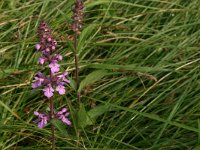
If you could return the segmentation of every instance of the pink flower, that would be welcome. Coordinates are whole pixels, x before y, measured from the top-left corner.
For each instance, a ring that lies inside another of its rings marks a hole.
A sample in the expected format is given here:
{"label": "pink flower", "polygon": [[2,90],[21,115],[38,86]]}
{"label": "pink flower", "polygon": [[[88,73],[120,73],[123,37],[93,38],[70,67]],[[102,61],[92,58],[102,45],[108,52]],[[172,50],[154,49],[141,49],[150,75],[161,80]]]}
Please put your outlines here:
{"label": "pink flower", "polygon": [[61,69],[59,68],[60,66],[57,62],[53,61],[55,62],[51,62],[49,65],[49,69],[50,67],[51,71],[53,74],[59,71]]}
{"label": "pink flower", "polygon": [[36,44],[35,46],[36,50],[40,50],[41,46],[40,44]]}
{"label": "pink flower", "polygon": [[68,125],[71,125],[71,121],[67,118],[69,116],[69,112],[67,112],[67,108],[62,108],[62,110],[56,113],[57,118],[59,119],[64,123]]}
{"label": "pink flower", "polygon": [[47,125],[49,119],[48,115],[40,113],[35,111],[34,114],[34,115],[38,116],[38,119],[33,122],[38,123],[38,128],[42,128]]}
{"label": "pink flower", "polygon": [[56,54],[54,54],[52,60],[55,62],[63,60],[62,59],[62,55]]}
{"label": "pink flower", "polygon": [[50,50],[51,49],[47,48],[46,47],[45,52],[50,52]]}
{"label": "pink flower", "polygon": [[55,40],[54,39],[53,43],[56,47],[57,44],[57,41]]}
{"label": "pink flower", "polygon": [[64,95],[65,93],[65,87],[62,85],[57,85],[56,87],[56,91],[58,91],[60,95]]}
{"label": "pink flower", "polygon": [[46,61],[46,58],[42,57],[39,58],[39,62],[42,66]]}
{"label": "pink flower", "polygon": [[62,55],[56,55],[57,60],[61,61],[62,59]]}
{"label": "pink flower", "polygon": [[68,72],[64,72],[63,74],[59,75],[58,74],[58,78],[62,81],[67,82],[65,83],[70,83],[70,80],[69,80],[65,77],[68,76]]}
{"label": "pink flower", "polygon": [[47,40],[48,40],[49,43],[50,41],[51,43],[52,39],[50,36]]}
{"label": "pink flower", "polygon": [[42,90],[44,91],[44,95],[49,98],[53,96],[54,89],[53,89],[51,84],[49,84]]}
{"label": "pink flower", "polygon": [[41,72],[37,72],[39,73],[33,78],[35,78],[35,82],[33,84],[32,82],[32,87],[33,89],[37,88],[41,86],[45,79],[45,78]]}
{"label": "pink flower", "polygon": [[54,50],[57,48],[54,46],[51,47],[53,51]]}

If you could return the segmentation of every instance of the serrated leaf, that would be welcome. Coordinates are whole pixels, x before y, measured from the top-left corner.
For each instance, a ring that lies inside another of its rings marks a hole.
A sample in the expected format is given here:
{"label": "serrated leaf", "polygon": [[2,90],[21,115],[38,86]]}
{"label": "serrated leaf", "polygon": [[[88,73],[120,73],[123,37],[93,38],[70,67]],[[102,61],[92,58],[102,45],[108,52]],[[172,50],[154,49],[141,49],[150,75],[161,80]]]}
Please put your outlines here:
{"label": "serrated leaf", "polygon": [[86,76],[85,79],[84,78],[81,82],[78,91],[79,89],[79,92],[85,87],[96,82],[97,81],[101,79],[109,73],[105,70],[98,70],[96,71],[95,71]]}

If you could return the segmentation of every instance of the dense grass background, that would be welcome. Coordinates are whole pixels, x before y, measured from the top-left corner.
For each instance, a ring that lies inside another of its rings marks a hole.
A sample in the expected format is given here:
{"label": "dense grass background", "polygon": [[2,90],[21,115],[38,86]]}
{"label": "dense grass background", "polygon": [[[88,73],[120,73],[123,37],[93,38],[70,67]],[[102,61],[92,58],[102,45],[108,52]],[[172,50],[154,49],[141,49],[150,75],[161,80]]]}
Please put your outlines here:
{"label": "dense grass background", "polygon": [[74,63],[72,32],[69,28],[71,21],[71,10],[74,0],[1,0],[0,5],[0,88],[1,93],[0,106],[0,149],[5,150],[50,150],[50,127],[48,126],[43,129],[38,129],[36,125],[32,122],[34,118],[33,113],[36,110],[48,111],[47,103],[40,90],[31,90],[31,83],[34,76],[40,69],[37,61],[39,54],[35,53],[34,45],[38,42],[36,31],[40,19],[46,20],[53,29],[53,33],[58,41],[60,51],[64,58],[62,64],[63,70],[67,65],[72,83],[68,88],[68,93],[64,96],[55,98],[55,104],[58,108],[66,104],[71,113],[72,126],[64,126],[57,122],[53,122],[57,126],[56,135],[57,148],[61,150],[70,149],[84,149],[88,150],[103,149],[166,150],[185,150],[189,149],[200,150],[200,136],[200,61],[200,43],[199,39],[200,31],[200,0],[85,0],[85,12],[84,29],[80,36],[79,45],[80,66],[82,101],[81,107],[78,111],[78,105],[76,101],[76,94],[73,83],[75,70]]}

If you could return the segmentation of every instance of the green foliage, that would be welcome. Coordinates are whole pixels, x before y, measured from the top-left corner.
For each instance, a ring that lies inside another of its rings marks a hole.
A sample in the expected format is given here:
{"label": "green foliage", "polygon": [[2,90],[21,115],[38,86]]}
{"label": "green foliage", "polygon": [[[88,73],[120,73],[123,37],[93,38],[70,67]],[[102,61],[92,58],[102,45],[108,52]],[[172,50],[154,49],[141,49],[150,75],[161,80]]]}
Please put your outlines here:
{"label": "green foliage", "polygon": [[84,28],[80,36],[78,48],[79,59],[80,77],[81,104],[79,109],[76,98],[75,70],[74,63],[73,43],[69,26],[71,22],[71,10],[74,0],[59,0],[55,1],[43,0],[31,0],[27,1],[11,0],[0,2],[0,81],[0,149],[5,150],[15,149],[20,150],[50,149],[50,126],[40,129],[33,123],[34,117],[33,112],[39,109],[46,110],[46,102],[40,90],[32,91],[31,84],[34,74],[44,68],[38,68],[37,61],[38,57],[33,46],[37,43],[37,27],[40,20],[45,19],[53,29],[53,33],[58,41],[59,51],[64,57],[60,67],[64,68],[68,67],[71,82],[66,95],[55,98],[55,106],[66,105],[70,111],[71,126],[65,126],[57,120],[51,121],[56,127],[56,141],[57,149],[86,149],[91,150],[102,149],[109,150],[113,149],[158,150],[180,150],[189,149],[198,150],[200,143],[200,123],[199,119],[200,105],[200,62],[199,53],[200,17],[199,10],[200,0],[85,0],[85,13]]}
{"label": "green foliage", "polygon": [[68,136],[68,133],[66,129],[66,125],[61,122],[60,120],[56,119],[52,119],[51,122],[59,132],[60,135],[64,136]]}
{"label": "green foliage", "polygon": [[106,70],[99,70],[95,71],[87,75],[81,82],[78,90],[81,91],[87,86],[92,84],[96,82],[97,81],[101,80],[104,76],[108,74]]}
{"label": "green foliage", "polygon": [[79,128],[83,128],[88,125],[92,125],[93,123],[92,118],[90,118],[90,117],[86,111],[85,108],[85,107],[81,102],[80,107],[78,114],[78,120],[79,126],[78,124]]}
{"label": "green foliage", "polygon": [[109,111],[111,111],[111,109],[110,104],[102,105],[100,105],[94,108],[89,110],[90,111],[86,111],[85,107],[81,102],[79,111],[78,115],[78,119],[79,127],[81,128],[85,128],[87,126],[96,124],[95,123],[97,118],[102,115]]}

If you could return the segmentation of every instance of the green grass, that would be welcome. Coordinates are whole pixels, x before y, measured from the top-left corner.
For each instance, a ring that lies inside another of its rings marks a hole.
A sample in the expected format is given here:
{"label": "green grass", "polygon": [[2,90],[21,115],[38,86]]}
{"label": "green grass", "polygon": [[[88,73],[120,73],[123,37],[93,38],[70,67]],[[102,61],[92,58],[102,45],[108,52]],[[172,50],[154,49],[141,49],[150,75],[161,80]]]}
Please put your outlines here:
{"label": "green grass", "polygon": [[[199,39],[200,35],[200,0],[86,0],[85,5],[85,13],[84,28],[80,36],[79,44],[80,70],[82,103],[79,111],[73,84],[67,88],[67,94],[61,97],[56,97],[55,106],[67,105],[70,110],[73,124],[67,127],[55,121],[56,129],[56,144],[58,150],[75,149],[97,150],[101,149],[110,150],[114,149],[155,150],[200,150],[200,145],[200,70],[200,43]],[[48,109],[41,91],[31,89],[31,83],[35,74],[41,69],[37,64],[38,55],[35,51],[34,47],[37,42],[37,27],[40,20],[46,20],[51,27],[64,57],[62,64],[63,69],[67,66],[73,81],[75,77],[75,70],[72,43],[69,37],[72,33],[69,27],[71,20],[73,0],[34,0],[24,1],[14,0],[6,1],[0,2],[0,104],[0,150],[49,150],[51,146],[50,139],[50,126],[40,129],[33,123],[34,117],[33,112],[39,109],[44,111]],[[80,131],[80,136],[76,135]]]}

